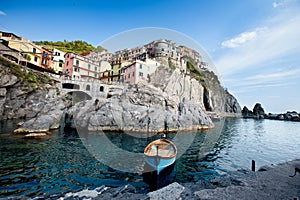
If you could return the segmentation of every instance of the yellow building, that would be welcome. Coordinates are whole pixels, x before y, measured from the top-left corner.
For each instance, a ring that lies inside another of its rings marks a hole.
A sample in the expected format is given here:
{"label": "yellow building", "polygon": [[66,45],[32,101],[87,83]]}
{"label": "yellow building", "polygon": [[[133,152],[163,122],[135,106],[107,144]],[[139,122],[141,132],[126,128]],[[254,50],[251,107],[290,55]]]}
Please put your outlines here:
{"label": "yellow building", "polygon": [[14,49],[20,52],[23,56],[26,54],[28,58],[28,62],[35,65],[40,67],[40,66],[42,62],[42,56],[43,52],[42,47],[39,46],[34,44],[28,40],[27,40],[22,37],[14,35],[16,34],[4,32],[0,32],[0,39],[2,39],[8,42],[8,46],[12,49]]}
{"label": "yellow building", "polygon": [[111,64],[110,66],[109,62],[102,60],[100,62],[100,68],[99,79],[103,82],[107,83],[110,82]]}

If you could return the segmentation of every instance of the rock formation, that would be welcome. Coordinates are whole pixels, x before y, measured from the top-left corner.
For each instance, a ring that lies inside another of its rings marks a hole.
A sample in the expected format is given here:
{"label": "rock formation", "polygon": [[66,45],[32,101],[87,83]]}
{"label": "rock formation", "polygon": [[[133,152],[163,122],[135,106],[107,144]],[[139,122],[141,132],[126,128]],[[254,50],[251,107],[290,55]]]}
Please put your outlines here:
{"label": "rock formation", "polygon": [[193,74],[186,73],[186,70],[181,70],[177,67],[173,72],[169,67],[165,66],[160,66],[156,71],[151,77],[151,83],[157,87],[161,88],[165,92],[169,95],[176,99],[177,103],[182,102],[190,102],[198,106],[203,110],[209,112],[214,112],[221,116],[232,116],[241,117],[241,108],[235,97],[234,97],[227,91],[222,87],[219,81],[217,76],[212,72],[208,71],[202,71],[193,78]]}
{"label": "rock formation", "polygon": [[147,83],[140,83],[134,87],[130,87],[120,95],[116,95],[106,99],[99,99],[95,102],[91,101],[87,101],[76,104],[73,108],[69,110],[68,114],[74,117],[76,128],[83,128],[87,127],[90,131],[108,130],[113,131],[156,132],[184,130],[195,130],[214,127],[211,120],[203,111],[200,107],[190,102],[186,102],[180,103],[177,98],[168,95],[159,88]]}
{"label": "rock formation", "polygon": [[253,115],[257,118],[264,118],[265,114],[264,110],[261,105],[260,103],[256,103],[253,109]]}
{"label": "rock formation", "polygon": [[[74,119],[75,124],[77,128],[86,128],[92,131],[105,130],[116,131],[157,132],[165,131],[196,130],[206,128],[210,128],[214,126],[211,120],[208,116],[208,112],[216,113],[221,116],[240,116],[241,110],[237,100],[222,87],[216,75],[210,71],[190,70],[190,71],[183,67],[171,67],[162,64],[151,77],[151,83],[140,83],[134,86],[128,86],[122,91],[112,92],[108,93],[107,97],[84,101],[76,104],[72,107],[71,100],[66,96],[59,95],[59,86],[52,81],[39,85],[37,80],[45,75],[37,76],[30,70],[26,72],[24,69],[18,69],[16,73],[12,73],[8,70],[16,70],[16,67],[9,69],[2,67],[1,74],[2,78],[0,84],[0,99],[2,120],[17,118],[28,118],[30,119],[13,132],[18,133],[24,133],[45,132],[58,127],[65,112]],[[18,78],[15,74],[20,75]]]}
{"label": "rock formation", "polygon": [[[6,65],[5,59],[1,61],[5,64],[0,64],[0,116],[0,120],[15,119],[27,119],[27,121],[19,128],[15,130],[15,133],[19,133],[46,132],[52,129],[58,128],[63,112],[66,108],[71,106],[71,102],[68,98],[68,96],[63,96],[59,94],[59,90],[53,81],[46,76],[40,73],[36,73],[28,69],[26,70],[16,65]],[[43,84],[37,83],[38,79],[46,78],[48,80]]]}
{"label": "rock formation", "polygon": [[262,107],[260,103],[256,103],[253,109],[253,111],[249,110],[245,105],[242,111],[242,116],[245,118],[251,118],[262,119],[266,117],[266,115],[263,108]]}

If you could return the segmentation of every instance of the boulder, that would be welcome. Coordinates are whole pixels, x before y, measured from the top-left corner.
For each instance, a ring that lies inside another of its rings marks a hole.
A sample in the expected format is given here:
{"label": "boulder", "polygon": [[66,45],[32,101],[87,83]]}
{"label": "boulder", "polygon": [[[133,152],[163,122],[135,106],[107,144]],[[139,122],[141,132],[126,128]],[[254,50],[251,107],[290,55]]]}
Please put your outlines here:
{"label": "boulder", "polygon": [[150,191],[147,195],[149,196],[150,200],[160,199],[162,200],[166,200],[181,199],[181,194],[184,192],[185,188],[185,187],[176,182],[175,182],[171,184],[158,190],[151,192]]}
{"label": "boulder", "polygon": [[253,113],[254,117],[259,118],[263,118],[265,117],[265,113],[263,108],[262,107],[260,103],[256,103],[253,109]]}
{"label": "boulder", "polygon": [[59,128],[60,124],[60,121],[63,115],[63,111],[61,110],[56,110],[52,111],[47,114],[42,114],[35,118],[33,118],[23,123],[20,127],[13,131],[14,134],[39,133],[48,133],[50,129],[55,129]]}
{"label": "boulder", "polygon": [[187,102],[179,104],[176,98],[171,97],[159,88],[147,83],[139,83],[137,86],[129,88],[120,95],[114,96],[108,99],[98,99],[97,105],[92,101],[87,101],[76,104],[73,108],[69,110],[68,114],[74,116],[76,126],[79,128],[87,128],[91,131],[108,130],[113,131],[152,132],[172,131],[185,130],[197,130],[205,128],[210,128],[214,126],[211,120],[204,112],[199,105],[191,102]]}
{"label": "boulder", "polygon": [[10,87],[14,85],[19,81],[17,77],[9,73],[5,70],[3,70],[0,74],[1,79],[0,80],[0,87]]}

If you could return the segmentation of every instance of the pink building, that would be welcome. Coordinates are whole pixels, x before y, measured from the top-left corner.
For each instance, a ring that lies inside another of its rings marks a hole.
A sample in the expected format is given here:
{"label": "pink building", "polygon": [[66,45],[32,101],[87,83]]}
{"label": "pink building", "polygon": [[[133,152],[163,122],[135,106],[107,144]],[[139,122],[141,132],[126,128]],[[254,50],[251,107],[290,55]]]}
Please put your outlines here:
{"label": "pink building", "polygon": [[154,73],[157,68],[160,64],[160,63],[150,59],[146,59],[145,62],[138,60],[127,66],[123,69],[123,77],[124,83],[132,84],[130,85],[136,84],[141,81],[149,81],[150,77],[151,74]]}
{"label": "pink building", "polygon": [[65,61],[64,72],[66,76],[72,79],[84,79],[88,80],[99,79],[100,67],[99,62],[92,60],[86,58],[80,55],[70,52],[69,52],[65,54]]}

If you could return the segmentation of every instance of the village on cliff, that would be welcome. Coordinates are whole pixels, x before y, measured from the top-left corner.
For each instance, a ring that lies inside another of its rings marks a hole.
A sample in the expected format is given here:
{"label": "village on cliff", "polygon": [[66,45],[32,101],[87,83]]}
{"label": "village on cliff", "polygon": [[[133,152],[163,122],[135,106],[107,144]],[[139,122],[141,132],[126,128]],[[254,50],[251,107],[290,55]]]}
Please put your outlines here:
{"label": "village on cliff", "polygon": [[188,47],[182,45],[178,45],[170,40],[159,39],[135,48],[128,48],[111,53],[106,50],[98,53],[94,52],[86,52],[80,55],[73,52],[63,52],[55,48],[50,50],[36,44],[24,38],[13,33],[5,32],[0,31],[0,51],[3,56],[17,63],[32,69],[49,72],[61,79],[96,82],[119,84],[126,83],[133,85],[141,81],[149,81],[150,75],[162,64],[167,64],[175,66],[179,66],[186,65],[187,59],[192,60],[197,68],[203,70],[207,70],[208,66],[208,62],[203,62],[201,55],[196,51]]}

